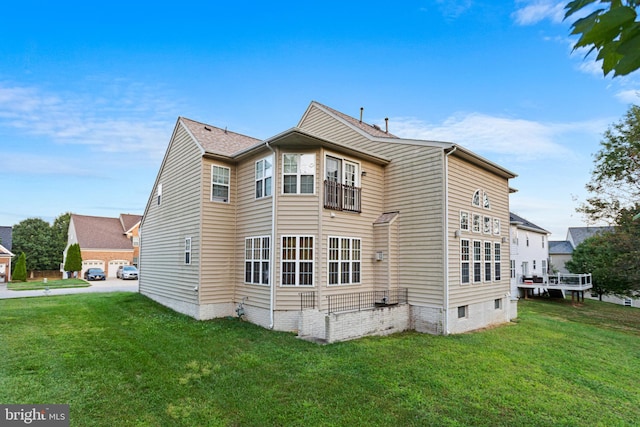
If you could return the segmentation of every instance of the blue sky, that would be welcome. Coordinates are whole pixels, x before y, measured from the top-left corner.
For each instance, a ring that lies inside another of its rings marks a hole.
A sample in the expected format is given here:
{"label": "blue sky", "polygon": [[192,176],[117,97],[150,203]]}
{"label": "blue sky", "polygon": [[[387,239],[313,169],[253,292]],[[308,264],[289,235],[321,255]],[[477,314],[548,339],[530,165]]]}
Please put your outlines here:
{"label": "blue sky", "polygon": [[388,116],[390,131],[398,136],[456,142],[520,175],[510,183],[520,191],[511,197],[511,210],[553,233],[551,240],[564,240],[567,227],[586,224],[575,209],[586,197],[585,189],[602,134],[610,124],[619,121],[632,103],[638,103],[639,73],[622,78],[605,78],[595,62],[580,52],[573,53],[568,22],[562,22],[564,2],[543,0],[452,0],[279,2],[148,1],[74,2],[37,2],[26,0],[5,4],[0,19],[0,220],[0,225],[12,225],[35,216],[50,222],[64,212],[114,217],[121,213],[142,214],[178,115],[263,139],[295,126],[312,99],[355,117],[363,106],[365,121],[382,125]]}

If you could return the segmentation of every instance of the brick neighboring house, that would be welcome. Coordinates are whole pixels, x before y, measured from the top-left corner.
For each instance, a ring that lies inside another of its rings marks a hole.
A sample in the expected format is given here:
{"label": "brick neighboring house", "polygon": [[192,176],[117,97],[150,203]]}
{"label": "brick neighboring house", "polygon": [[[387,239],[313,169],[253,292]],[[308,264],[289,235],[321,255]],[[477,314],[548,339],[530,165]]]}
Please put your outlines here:
{"label": "brick neighboring house", "polygon": [[139,254],[139,230],[141,215],[122,214],[117,218],[77,215],[72,213],[69,227],[68,242],[63,254],[63,265],[66,258],[68,248],[72,244],[79,243],[81,251],[82,263],[82,270],[79,277],[82,277],[86,269],[94,267],[102,268],[108,277],[116,277],[117,268],[121,265],[137,265]]}
{"label": "brick neighboring house", "polygon": [[10,281],[11,277],[11,260],[14,255],[11,251],[12,247],[12,226],[0,226],[0,283],[6,283]]}

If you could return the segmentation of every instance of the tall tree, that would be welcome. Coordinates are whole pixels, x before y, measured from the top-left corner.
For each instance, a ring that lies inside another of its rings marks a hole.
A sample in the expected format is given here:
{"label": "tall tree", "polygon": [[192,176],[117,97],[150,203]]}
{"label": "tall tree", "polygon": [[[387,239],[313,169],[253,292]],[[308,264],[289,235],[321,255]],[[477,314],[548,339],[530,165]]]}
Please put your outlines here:
{"label": "tall tree", "polygon": [[12,281],[20,281],[25,282],[27,279],[27,270],[26,257],[24,251],[19,255],[15,265],[14,270],[12,276]]}
{"label": "tall tree", "polygon": [[52,256],[55,256],[59,263],[61,263],[63,258],[63,252],[67,245],[68,241],[68,233],[71,213],[62,214],[55,219],[51,228],[52,236]]}
{"label": "tall tree", "polygon": [[71,272],[77,272],[82,269],[82,265],[81,250],[79,245],[80,244],[76,243],[69,246],[64,266],[64,271]]}
{"label": "tall tree", "polygon": [[15,252],[23,252],[28,255],[27,260],[27,270],[50,270],[59,268],[59,260],[53,256],[51,248],[52,248],[53,241],[50,224],[39,218],[29,218],[15,225],[13,229],[13,240],[12,245]]}
{"label": "tall tree", "polygon": [[622,120],[610,126],[604,134],[601,143],[601,149],[595,154],[595,166],[591,176],[591,181],[585,186],[592,195],[578,210],[586,215],[595,222],[603,220],[614,223],[622,209],[628,209],[640,200],[640,107],[634,104],[629,109]]}
{"label": "tall tree", "polygon": [[572,35],[580,35],[579,39],[574,46],[574,50],[581,48],[589,49],[587,55],[595,51],[597,52],[597,60],[602,60],[602,68],[605,76],[613,71],[614,77],[628,74],[640,68],[640,23],[637,19],[637,10],[640,5],[640,0],[572,0],[565,8],[565,19],[586,13],[587,15],[574,21],[572,25]]}

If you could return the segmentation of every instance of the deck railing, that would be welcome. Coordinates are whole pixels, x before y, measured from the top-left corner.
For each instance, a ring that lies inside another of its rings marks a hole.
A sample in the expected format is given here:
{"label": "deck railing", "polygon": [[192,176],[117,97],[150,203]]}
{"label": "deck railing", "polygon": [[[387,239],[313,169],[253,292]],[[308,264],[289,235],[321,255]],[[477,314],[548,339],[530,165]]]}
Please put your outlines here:
{"label": "deck railing", "polygon": [[355,212],[361,212],[361,188],[359,187],[344,185],[333,181],[325,180],[324,183],[324,207],[328,209]]}
{"label": "deck railing", "polygon": [[301,292],[299,293],[300,297],[300,308],[301,310],[308,309],[315,309],[316,307],[316,292],[314,291],[308,291],[306,292]]}
{"label": "deck railing", "polygon": [[332,295],[327,296],[327,310],[328,314],[339,312],[352,311],[360,311],[377,307],[391,306],[401,304],[406,304],[408,301],[408,292],[407,288],[400,288],[382,291],[372,291]]}
{"label": "deck railing", "polygon": [[580,290],[590,289],[592,286],[592,279],[591,274],[581,274],[560,273],[552,275],[532,276],[517,275],[517,283],[520,285],[524,285],[527,287],[537,287],[562,288]]}

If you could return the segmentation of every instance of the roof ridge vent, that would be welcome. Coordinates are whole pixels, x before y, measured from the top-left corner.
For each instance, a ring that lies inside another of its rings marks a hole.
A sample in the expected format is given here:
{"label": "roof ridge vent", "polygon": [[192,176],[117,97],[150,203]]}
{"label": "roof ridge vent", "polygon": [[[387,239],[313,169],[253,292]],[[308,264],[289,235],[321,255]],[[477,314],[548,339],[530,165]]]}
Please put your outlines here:
{"label": "roof ridge vent", "polygon": [[209,127],[205,125],[204,128],[204,129],[208,131],[212,131],[213,130]]}

